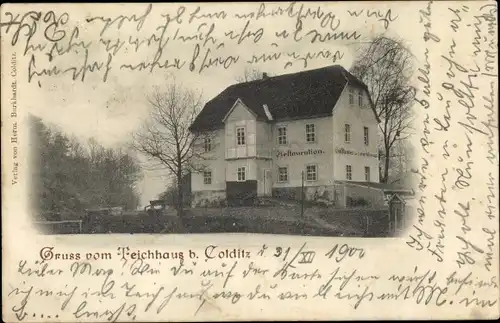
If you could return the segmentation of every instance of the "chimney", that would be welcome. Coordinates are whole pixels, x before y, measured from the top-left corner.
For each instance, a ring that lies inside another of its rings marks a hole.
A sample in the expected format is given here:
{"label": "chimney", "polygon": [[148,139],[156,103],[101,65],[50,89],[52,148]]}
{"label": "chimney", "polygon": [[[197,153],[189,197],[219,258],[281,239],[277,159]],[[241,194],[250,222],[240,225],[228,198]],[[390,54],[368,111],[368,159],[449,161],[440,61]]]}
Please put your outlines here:
{"label": "chimney", "polygon": [[262,79],[267,79],[268,77],[268,75],[265,71],[262,75]]}

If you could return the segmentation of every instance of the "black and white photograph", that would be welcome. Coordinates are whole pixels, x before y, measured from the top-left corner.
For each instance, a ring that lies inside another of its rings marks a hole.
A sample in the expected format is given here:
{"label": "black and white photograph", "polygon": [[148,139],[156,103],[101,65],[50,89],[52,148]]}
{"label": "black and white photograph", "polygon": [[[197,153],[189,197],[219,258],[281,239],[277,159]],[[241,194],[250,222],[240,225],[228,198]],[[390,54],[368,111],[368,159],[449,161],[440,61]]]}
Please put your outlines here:
{"label": "black and white photograph", "polygon": [[[411,169],[413,122],[411,107],[416,93],[411,80],[415,71],[412,52],[403,41],[380,34],[366,40],[350,43],[356,53],[350,66],[335,64],[289,73],[283,70],[276,73],[267,73],[264,64],[245,65],[241,75],[235,75],[233,83],[222,85],[219,92],[209,97],[193,86],[182,83],[173,73],[159,85],[144,91],[144,121],[131,131],[126,142],[113,146],[104,146],[92,133],[84,140],[35,116],[31,117],[31,135],[33,182],[31,196],[36,212],[36,223],[45,233],[220,233],[231,232],[325,236],[384,237],[397,236],[411,217],[414,197]],[[143,189],[151,184],[145,172],[160,178],[157,193]]]}
{"label": "black and white photograph", "polygon": [[466,1],[429,1],[220,2],[118,3],[11,3],[0,6],[2,159],[2,316],[5,322],[171,322],[498,319],[500,314],[499,262],[498,59],[497,3],[490,0]]}

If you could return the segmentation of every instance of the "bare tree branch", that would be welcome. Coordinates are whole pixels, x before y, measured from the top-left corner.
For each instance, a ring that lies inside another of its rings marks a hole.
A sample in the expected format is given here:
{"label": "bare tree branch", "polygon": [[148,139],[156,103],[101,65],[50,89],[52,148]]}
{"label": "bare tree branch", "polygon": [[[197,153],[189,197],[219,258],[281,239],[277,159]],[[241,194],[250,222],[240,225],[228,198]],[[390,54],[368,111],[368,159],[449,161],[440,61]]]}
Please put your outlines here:
{"label": "bare tree branch", "polygon": [[263,78],[263,72],[256,68],[252,68],[246,67],[244,71],[243,75],[236,77],[235,79],[238,83],[251,82],[249,81],[259,80]]}
{"label": "bare tree branch", "polygon": [[204,169],[204,150],[194,147],[207,136],[211,136],[213,146],[212,133],[197,134],[190,132],[189,127],[194,121],[201,108],[201,94],[197,95],[194,91],[185,88],[174,81],[164,89],[155,88],[147,98],[150,108],[148,117],[141,127],[133,136],[133,147],[139,152],[146,156],[150,165],[155,169],[166,169],[170,175],[174,176],[177,186],[178,196],[177,205],[179,212],[182,212],[184,203],[181,186],[183,177],[189,172]]}
{"label": "bare tree branch", "polygon": [[413,71],[413,56],[401,40],[389,38],[381,35],[364,44],[355,60],[351,69],[351,73],[356,76],[367,85],[378,116],[381,121],[379,127],[383,136],[383,154],[384,162],[382,182],[387,182],[390,164],[391,152],[396,142],[410,135],[405,131],[411,127],[411,105],[414,99],[415,91],[411,84],[411,79]]}

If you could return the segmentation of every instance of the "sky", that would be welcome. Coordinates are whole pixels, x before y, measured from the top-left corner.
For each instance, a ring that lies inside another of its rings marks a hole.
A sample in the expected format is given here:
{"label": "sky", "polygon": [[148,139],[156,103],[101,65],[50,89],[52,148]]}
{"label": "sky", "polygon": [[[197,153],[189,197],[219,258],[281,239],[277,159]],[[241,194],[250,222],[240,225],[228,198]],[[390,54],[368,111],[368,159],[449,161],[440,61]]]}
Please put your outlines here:
{"label": "sky", "polygon": [[[146,97],[156,85],[161,89],[174,79],[185,87],[202,94],[203,103],[208,101],[236,81],[237,77],[243,75],[245,68],[254,68],[272,75],[284,74],[322,67],[334,64],[333,60],[320,57],[308,61],[307,68],[299,59],[287,68],[283,59],[252,64],[246,62],[253,54],[258,55],[265,52],[295,53],[303,57],[308,53],[341,51],[344,57],[334,62],[347,68],[351,65],[360,41],[382,32],[406,39],[409,46],[414,46],[411,35],[401,16],[417,18],[414,5],[394,5],[390,7],[385,3],[378,3],[376,11],[379,15],[369,14],[362,1],[348,6],[343,3],[320,4],[323,20],[310,17],[302,19],[303,31],[314,30],[324,33],[331,31],[328,26],[337,26],[335,31],[357,32],[363,36],[357,41],[330,41],[310,43],[304,35],[302,41],[294,41],[291,36],[285,40],[275,37],[276,32],[295,30],[297,19],[284,16],[271,18],[250,19],[246,33],[255,33],[238,44],[239,36],[231,40],[227,33],[237,36],[244,30],[247,19],[232,19],[236,13],[243,14],[259,11],[259,3],[235,4],[204,5],[198,12],[197,18],[224,10],[228,18],[195,19],[189,24],[189,15],[184,15],[181,23],[173,19],[179,9],[179,4],[153,5],[140,28],[137,22],[124,20],[119,28],[120,18],[135,14],[137,18],[149,11],[146,3],[124,6],[120,12],[110,5],[85,6],[80,8],[55,5],[56,16],[67,12],[68,22],[60,28],[68,33],[61,43],[62,48],[68,44],[68,35],[78,26],[77,41],[92,42],[88,49],[88,61],[106,62],[108,56],[104,43],[128,40],[130,36],[146,40],[162,26],[162,15],[170,15],[173,20],[165,33],[172,38],[175,34],[198,35],[197,30],[208,31],[210,24],[215,23],[212,35],[219,43],[202,47],[194,72],[190,71],[187,64],[182,70],[168,69],[158,69],[150,73],[143,71],[128,71],[119,68],[123,64],[136,64],[152,60],[156,52],[155,45],[144,46],[135,53],[131,45],[125,45],[113,58],[113,67],[103,83],[103,73],[87,73],[84,81],[71,79],[69,74],[46,76],[54,66],[60,70],[81,66],[85,58],[82,48],[73,47],[68,53],[55,57],[51,63],[48,59],[47,49],[51,45],[40,32],[33,37],[31,44],[43,44],[47,46],[43,52],[28,52],[27,56],[22,55],[25,43],[19,42],[16,46],[19,70],[18,81],[25,83],[19,90],[20,105],[24,113],[29,112],[41,117],[45,122],[57,125],[67,133],[83,140],[93,137],[106,146],[115,147],[129,143],[132,135],[145,120],[149,106]],[[168,186],[170,181],[165,172],[145,171],[143,180],[139,186],[142,205],[155,198]],[[163,51],[162,59],[191,61],[196,43],[202,44],[204,40],[179,41],[170,39]],[[228,68],[212,67],[198,73],[203,56],[209,48],[213,57],[241,56],[239,60]],[[28,75],[34,71],[42,72],[44,68],[46,75],[32,77],[31,83],[27,84]],[[353,18],[347,13],[347,9],[360,11],[359,18]],[[307,3],[305,8],[318,11],[318,3]],[[264,34],[256,44],[253,40],[261,27]],[[186,6],[186,12],[191,13],[197,10],[195,4]],[[269,12],[278,5],[267,4],[265,9]],[[383,18],[391,20],[388,29],[384,27]],[[36,7],[46,11],[53,7],[40,5]],[[106,21],[111,24],[100,36]],[[93,17],[94,21],[90,23],[86,20]],[[293,9],[298,12],[299,4]]]}

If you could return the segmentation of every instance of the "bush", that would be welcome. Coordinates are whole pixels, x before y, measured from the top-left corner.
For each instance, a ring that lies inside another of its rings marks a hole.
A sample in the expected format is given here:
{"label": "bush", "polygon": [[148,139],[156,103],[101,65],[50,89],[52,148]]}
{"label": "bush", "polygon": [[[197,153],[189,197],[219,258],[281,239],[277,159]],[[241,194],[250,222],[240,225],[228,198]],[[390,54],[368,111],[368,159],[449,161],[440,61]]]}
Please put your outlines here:
{"label": "bush", "polygon": [[227,204],[226,199],[220,198],[220,199],[208,201],[204,204],[208,207],[212,207],[216,208],[225,207]]}
{"label": "bush", "polygon": [[347,207],[352,207],[365,206],[369,206],[370,204],[371,203],[367,200],[363,198],[353,198],[348,196],[346,201]]}

